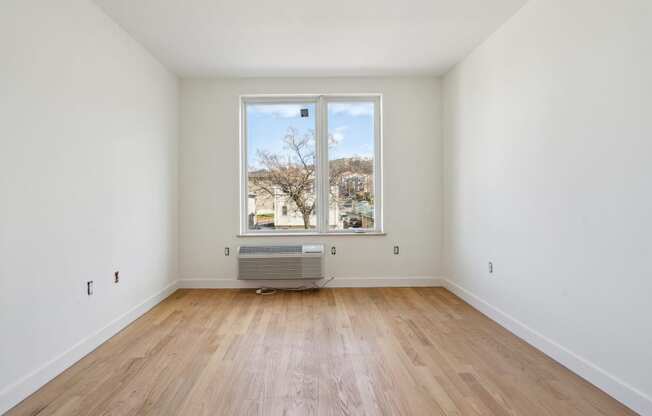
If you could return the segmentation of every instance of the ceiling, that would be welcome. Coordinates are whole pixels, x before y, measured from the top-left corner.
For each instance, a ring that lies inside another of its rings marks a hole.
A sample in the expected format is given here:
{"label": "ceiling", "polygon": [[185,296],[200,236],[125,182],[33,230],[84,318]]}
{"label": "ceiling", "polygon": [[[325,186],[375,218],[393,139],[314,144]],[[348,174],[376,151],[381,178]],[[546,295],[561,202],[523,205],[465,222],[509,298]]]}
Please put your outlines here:
{"label": "ceiling", "polygon": [[527,0],[220,0],[95,0],[108,14],[169,68],[182,77],[246,76],[310,76],[439,75],[445,72],[485,39],[521,7]]}

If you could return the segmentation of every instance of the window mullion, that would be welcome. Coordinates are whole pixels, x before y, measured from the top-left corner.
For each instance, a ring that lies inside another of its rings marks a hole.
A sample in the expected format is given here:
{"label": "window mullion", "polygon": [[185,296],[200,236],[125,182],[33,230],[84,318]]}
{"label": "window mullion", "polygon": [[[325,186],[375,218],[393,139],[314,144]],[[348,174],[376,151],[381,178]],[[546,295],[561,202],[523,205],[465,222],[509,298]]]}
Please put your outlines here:
{"label": "window mullion", "polygon": [[324,97],[320,96],[317,103],[318,112],[317,129],[317,148],[318,156],[317,160],[318,202],[318,229],[322,234],[328,230],[328,217],[329,213],[328,200],[328,141],[327,122],[325,108],[325,101]]}

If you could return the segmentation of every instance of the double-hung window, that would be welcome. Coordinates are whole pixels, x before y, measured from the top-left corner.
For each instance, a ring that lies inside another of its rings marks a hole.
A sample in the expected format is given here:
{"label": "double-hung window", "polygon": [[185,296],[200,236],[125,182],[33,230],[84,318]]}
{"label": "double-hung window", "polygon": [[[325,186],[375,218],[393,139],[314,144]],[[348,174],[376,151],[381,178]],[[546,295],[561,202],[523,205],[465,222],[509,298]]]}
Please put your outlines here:
{"label": "double-hung window", "polygon": [[381,95],[301,95],[297,96],[241,96],[241,234],[248,235],[273,234],[377,233],[382,231],[381,193],[382,189],[381,154]]}

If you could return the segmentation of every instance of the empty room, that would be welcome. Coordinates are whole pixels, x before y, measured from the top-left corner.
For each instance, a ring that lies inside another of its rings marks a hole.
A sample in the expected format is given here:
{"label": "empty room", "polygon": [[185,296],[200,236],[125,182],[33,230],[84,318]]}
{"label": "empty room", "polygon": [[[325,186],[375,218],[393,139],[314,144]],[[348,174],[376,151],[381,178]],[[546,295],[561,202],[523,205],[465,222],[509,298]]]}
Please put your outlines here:
{"label": "empty room", "polygon": [[652,416],[652,0],[249,0],[1,0],[0,5],[0,415],[241,415]]}

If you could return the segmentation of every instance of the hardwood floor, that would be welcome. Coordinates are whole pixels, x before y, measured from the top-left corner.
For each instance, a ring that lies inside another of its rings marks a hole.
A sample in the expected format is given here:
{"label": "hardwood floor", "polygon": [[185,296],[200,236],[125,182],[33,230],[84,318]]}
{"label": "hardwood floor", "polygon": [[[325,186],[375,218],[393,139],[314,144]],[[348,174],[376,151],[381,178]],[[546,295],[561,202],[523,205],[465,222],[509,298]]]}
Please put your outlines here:
{"label": "hardwood floor", "polygon": [[319,292],[279,293],[269,296],[257,296],[250,290],[179,290],[170,297],[10,411],[9,415],[329,415],[631,415],[636,414],[502,328],[443,288],[388,288],[384,289],[326,289]]}

